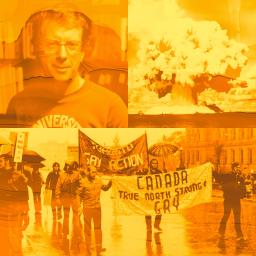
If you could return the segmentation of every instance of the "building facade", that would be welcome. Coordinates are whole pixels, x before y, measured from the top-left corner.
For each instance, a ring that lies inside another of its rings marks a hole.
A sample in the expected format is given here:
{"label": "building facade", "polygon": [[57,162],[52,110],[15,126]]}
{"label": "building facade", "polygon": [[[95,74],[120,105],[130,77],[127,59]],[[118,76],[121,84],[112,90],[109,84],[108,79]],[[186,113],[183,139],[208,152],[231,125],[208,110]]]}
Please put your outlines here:
{"label": "building facade", "polygon": [[243,173],[248,174],[256,172],[256,128],[188,128],[186,131],[186,136],[183,143],[182,159],[187,168],[193,167],[206,162],[211,161],[215,165],[216,171],[222,172],[229,171],[232,162],[236,161],[240,163]]}

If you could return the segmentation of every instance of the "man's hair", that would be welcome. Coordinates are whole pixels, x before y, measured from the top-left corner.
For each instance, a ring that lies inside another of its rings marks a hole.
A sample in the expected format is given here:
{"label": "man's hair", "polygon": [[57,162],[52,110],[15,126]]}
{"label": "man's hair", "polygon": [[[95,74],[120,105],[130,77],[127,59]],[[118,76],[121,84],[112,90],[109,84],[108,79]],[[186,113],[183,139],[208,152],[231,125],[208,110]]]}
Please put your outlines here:
{"label": "man's hair", "polygon": [[150,160],[150,167],[154,161],[158,164],[158,160],[154,158]]}
{"label": "man's hair", "polygon": [[60,167],[60,164],[58,162],[54,162],[52,166],[53,167],[57,166]]}
{"label": "man's hair", "polygon": [[40,46],[43,22],[47,21],[53,21],[65,27],[70,28],[82,28],[83,31],[82,36],[82,49],[85,45],[89,39],[91,28],[91,21],[86,15],[71,8],[60,7],[58,8],[50,9],[41,11],[34,14],[29,18],[25,26],[29,28],[26,29],[30,32],[32,24],[32,41],[34,48],[34,53],[38,53]]}
{"label": "man's hair", "polygon": [[63,169],[65,172],[71,171],[72,168],[70,167],[72,167],[71,164],[66,162]]}

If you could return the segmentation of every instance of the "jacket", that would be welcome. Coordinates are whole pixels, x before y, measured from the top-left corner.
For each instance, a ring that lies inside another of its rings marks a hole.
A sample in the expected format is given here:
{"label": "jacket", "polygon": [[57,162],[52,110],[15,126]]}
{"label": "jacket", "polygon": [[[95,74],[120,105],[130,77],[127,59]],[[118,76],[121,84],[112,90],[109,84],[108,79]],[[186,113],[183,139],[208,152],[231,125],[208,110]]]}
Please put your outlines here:
{"label": "jacket", "polygon": [[79,173],[78,171],[74,171],[71,173],[64,172],[60,174],[56,187],[55,193],[56,197],[56,199],[59,199],[66,196],[76,196],[78,191],[79,185],[79,177],[80,179]]}
{"label": "jacket", "polygon": [[239,201],[240,199],[245,197],[246,193],[245,183],[243,178],[241,176],[234,173],[229,173],[227,174],[223,174],[221,178],[223,193],[223,195],[224,199],[234,201]]}
{"label": "jacket", "polygon": [[86,177],[80,181],[79,194],[83,203],[83,207],[86,208],[99,208],[101,207],[100,202],[100,198],[101,190],[107,191],[111,186],[112,185],[112,181],[108,181],[110,182],[106,185],[104,185],[101,178],[100,177],[96,177],[95,180],[91,180]]}
{"label": "jacket", "polygon": [[60,174],[58,173],[60,172],[56,173],[53,171],[51,171],[48,175],[46,179],[46,188],[51,190],[55,191],[58,179]]}
{"label": "jacket", "polygon": [[42,186],[44,183],[43,177],[42,176],[40,172],[39,171],[37,172],[33,171],[29,180],[28,184],[31,188],[34,194],[36,191],[36,193],[40,193],[41,191]]}

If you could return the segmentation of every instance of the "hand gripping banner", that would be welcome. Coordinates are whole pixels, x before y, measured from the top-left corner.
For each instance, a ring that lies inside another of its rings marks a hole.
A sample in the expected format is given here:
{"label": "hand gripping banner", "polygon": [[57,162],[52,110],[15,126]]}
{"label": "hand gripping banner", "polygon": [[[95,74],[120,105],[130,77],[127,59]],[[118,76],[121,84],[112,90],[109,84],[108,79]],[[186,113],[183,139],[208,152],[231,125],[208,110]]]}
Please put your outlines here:
{"label": "hand gripping banner", "polygon": [[93,165],[97,167],[100,172],[118,174],[130,175],[136,173],[137,171],[148,167],[147,142],[146,133],[123,147],[117,148],[104,147],[100,145],[91,139],[79,130],[79,159],[81,165]]}
{"label": "hand gripping banner", "polygon": [[212,189],[212,165],[208,163],[191,169],[189,169],[153,175],[137,175],[124,177],[116,176],[113,177],[112,194],[114,205],[114,215],[133,215],[131,214],[148,215],[165,214],[174,213],[181,209],[189,208],[193,206],[211,201]]}

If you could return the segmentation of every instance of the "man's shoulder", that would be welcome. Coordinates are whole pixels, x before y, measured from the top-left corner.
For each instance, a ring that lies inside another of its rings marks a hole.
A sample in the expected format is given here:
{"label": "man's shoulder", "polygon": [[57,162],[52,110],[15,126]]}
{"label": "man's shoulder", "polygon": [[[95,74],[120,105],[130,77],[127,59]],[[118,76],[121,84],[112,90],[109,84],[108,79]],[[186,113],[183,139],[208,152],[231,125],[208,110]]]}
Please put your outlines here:
{"label": "man's shoulder", "polygon": [[120,96],[116,93],[105,87],[94,82],[90,80],[86,80],[86,84],[87,82],[90,87],[90,90],[96,94],[98,94],[98,96],[103,96],[105,99],[110,100],[114,98],[120,98]]}
{"label": "man's shoulder", "polygon": [[47,98],[51,97],[51,94],[46,90],[44,86],[45,82],[43,79],[39,78],[35,78],[35,79],[24,80],[24,85],[23,90],[19,91],[16,95],[13,96],[10,102],[10,104],[12,104],[20,102],[23,104],[24,104],[30,100],[38,98]]}
{"label": "man's shoulder", "polygon": [[52,176],[53,171],[50,171],[47,176],[48,177]]}

